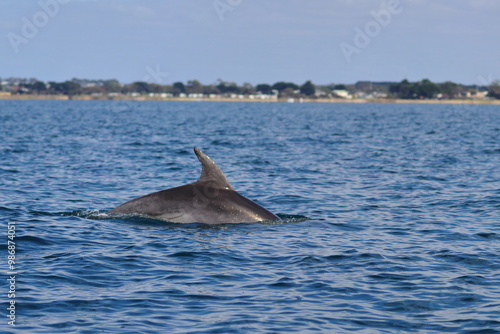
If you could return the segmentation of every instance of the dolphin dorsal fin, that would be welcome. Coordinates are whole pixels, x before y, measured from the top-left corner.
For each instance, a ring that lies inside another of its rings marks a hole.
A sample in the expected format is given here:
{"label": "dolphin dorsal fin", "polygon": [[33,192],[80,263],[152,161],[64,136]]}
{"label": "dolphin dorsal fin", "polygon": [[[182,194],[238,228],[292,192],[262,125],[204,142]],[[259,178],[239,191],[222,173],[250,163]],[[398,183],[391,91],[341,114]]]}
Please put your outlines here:
{"label": "dolphin dorsal fin", "polygon": [[195,147],[194,151],[202,165],[202,170],[201,175],[197,182],[210,182],[213,187],[234,190],[229,181],[216,163],[199,149]]}

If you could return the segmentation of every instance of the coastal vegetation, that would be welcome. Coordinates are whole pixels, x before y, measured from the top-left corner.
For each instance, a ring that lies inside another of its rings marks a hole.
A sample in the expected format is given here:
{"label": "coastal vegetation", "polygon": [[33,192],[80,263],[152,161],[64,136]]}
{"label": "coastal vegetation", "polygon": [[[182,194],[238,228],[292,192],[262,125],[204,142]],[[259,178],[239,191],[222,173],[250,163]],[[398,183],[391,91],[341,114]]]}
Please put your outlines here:
{"label": "coastal vegetation", "polygon": [[111,98],[148,96],[152,97],[179,98],[218,98],[291,99],[295,98],[318,99],[338,98],[351,99],[406,99],[410,100],[429,99],[500,99],[500,81],[495,81],[488,85],[477,86],[463,85],[448,81],[441,83],[435,83],[427,79],[415,82],[411,82],[405,79],[400,82],[380,82],[360,81],[355,84],[341,84],[315,85],[310,80],[302,84],[280,81],[273,84],[265,83],[254,85],[247,83],[240,85],[233,82],[227,82],[220,79],[211,84],[203,84],[197,80],[190,80],[186,82],[176,82],[164,85],[152,82],[139,81],[126,84],[122,83],[115,79],[105,80],[74,79],[61,82],[50,81],[46,82],[31,78],[9,78],[0,80],[0,90],[1,94],[20,95],[62,95],[70,97],[81,96],[88,96],[92,98]]}

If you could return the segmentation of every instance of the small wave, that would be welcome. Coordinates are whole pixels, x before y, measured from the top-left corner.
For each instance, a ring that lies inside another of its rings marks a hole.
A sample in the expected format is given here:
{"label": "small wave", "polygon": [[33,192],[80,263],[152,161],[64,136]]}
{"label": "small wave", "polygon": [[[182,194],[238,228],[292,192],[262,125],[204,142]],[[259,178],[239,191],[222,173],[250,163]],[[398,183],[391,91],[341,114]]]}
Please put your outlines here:
{"label": "small wave", "polygon": [[7,212],[15,212],[16,210],[14,209],[2,206],[0,206],[0,212],[4,211]]}
{"label": "small wave", "polygon": [[45,216],[50,217],[59,215],[57,213],[42,211],[30,211],[30,214],[37,217],[40,216]]}
{"label": "small wave", "polygon": [[490,233],[486,232],[480,232],[475,235],[481,238],[488,239],[494,239],[498,238],[498,234],[493,232]]}
{"label": "small wave", "polygon": [[16,238],[16,241],[21,242],[32,243],[38,245],[50,245],[54,243],[54,242],[49,239],[43,238],[42,238],[35,236],[26,235],[24,236],[20,236]]}
{"label": "small wave", "polygon": [[310,218],[305,216],[299,215],[291,215],[281,214],[277,214],[277,216],[282,220],[280,221],[273,221],[265,222],[265,224],[280,224],[293,223],[297,223],[307,221],[312,219]]}
{"label": "small wave", "polygon": [[454,263],[461,263],[466,265],[475,266],[486,266],[490,265],[490,261],[486,259],[478,257],[476,254],[453,253],[446,250],[436,253],[435,257],[442,260]]}
{"label": "small wave", "polygon": [[107,211],[99,210],[77,210],[67,213],[61,213],[61,216],[71,216],[90,219],[98,219],[96,220],[103,219],[107,219],[111,217],[112,216],[107,213]]}
{"label": "small wave", "polygon": [[454,281],[459,283],[471,285],[488,285],[492,284],[484,277],[479,275],[466,275],[455,278]]}
{"label": "small wave", "polygon": [[[114,219],[119,219],[134,223],[158,225],[171,224],[177,226],[181,225],[184,226],[199,226],[210,225],[208,224],[196,223],[182,224],[156,218],[141,214],[111,214],[107,211],[101,210],[76,210],[71,212],[64,212],[59,214],[62,216],[71,216],[89,219],[99,220]],[[301,222],[311,220],[308,217],[300,215],[293,215],[277,214],[280,220],[259,222],[262,224],[269,225],[276,225]],[[222,225],[234,225],[232,224],[219,224]]]}

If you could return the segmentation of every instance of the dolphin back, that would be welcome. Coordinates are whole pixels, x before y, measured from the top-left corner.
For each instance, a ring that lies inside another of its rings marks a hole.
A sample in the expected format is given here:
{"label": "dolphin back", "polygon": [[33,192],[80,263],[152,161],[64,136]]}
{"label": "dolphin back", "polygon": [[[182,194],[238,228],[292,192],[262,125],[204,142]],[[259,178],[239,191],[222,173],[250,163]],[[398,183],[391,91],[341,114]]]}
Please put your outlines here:
{"label": "dolphin back", "polygon": [[254,222],[280,220],[277,216],[256,203],[241,195],[232,187],[229,181],[216,163],[199,149],[193,148],[202,165],[201,176],[196,182],[182,186],[168,189],[146,195],[129,201],[111,210],[109,214],[139,214],[172,222],[185,223],[195,223],[193,222],[212,224]]}

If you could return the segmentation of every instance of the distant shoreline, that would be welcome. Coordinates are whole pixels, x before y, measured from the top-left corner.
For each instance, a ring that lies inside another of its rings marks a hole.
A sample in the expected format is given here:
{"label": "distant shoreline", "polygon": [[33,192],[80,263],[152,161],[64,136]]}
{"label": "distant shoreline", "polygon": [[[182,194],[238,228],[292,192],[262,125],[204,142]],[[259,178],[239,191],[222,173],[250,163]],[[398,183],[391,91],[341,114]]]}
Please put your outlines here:
{"label": "distant shoreline", "polygon": [[122,101],[176,101],[211,102],[269,102],[273,103],[277,102],[314,103],[388,103],[411,104],[469,104],[492,105],[500,105],[500,100],[449,99],[445,100],[423,99],[414,100],[408,99],[391,99],[387,98],[365,99],[347,99],[337,98],[301,99],[297,98],[293,99],[284,98],[276,99],[261,99],[239,98],[198,98],[176,97],[151,97],[147,96],[131,97],[124,96],[106,97],[97,97],[85,95],[79,95],[70,97],[66,95],[4,95],[0,94],[0,100],[72,100],[103,101],[107,100]]}

